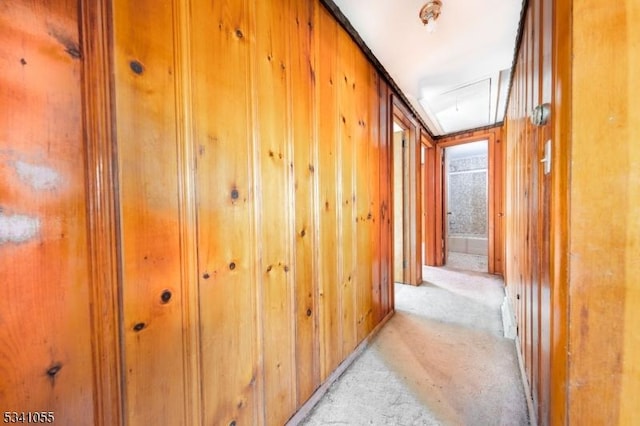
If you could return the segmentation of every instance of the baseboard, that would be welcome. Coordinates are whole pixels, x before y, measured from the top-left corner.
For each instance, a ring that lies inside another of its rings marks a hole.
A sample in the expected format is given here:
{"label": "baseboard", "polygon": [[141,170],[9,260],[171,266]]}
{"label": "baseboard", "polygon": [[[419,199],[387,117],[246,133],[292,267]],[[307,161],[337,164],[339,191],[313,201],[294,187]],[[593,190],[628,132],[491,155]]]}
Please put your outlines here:
{"label": "baseboard", "polygon": [[536,411],[534,407],[529,381],[526,372],[519,339],[515,338],[515,342],[518,361],[523,386],[528,410],[530,425],[533,426],[537,426],[537,418]]}
{"label": "baseboard", "polygon": [[326,393],[332,385],[345,371],[362,353],[370,344],[373,339],[394,314],[395,310],[392,310],[355,349],[330,375],[325,381],[311,396],[290,419],[285,426],[296,426],[308,416],[315,406]]}

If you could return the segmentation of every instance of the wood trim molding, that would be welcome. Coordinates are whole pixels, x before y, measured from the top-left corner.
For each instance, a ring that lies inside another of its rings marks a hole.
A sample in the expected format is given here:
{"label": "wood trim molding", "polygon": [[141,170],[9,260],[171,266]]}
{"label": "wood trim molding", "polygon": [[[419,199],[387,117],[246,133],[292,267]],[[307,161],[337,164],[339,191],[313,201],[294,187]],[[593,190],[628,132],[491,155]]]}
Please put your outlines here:
{"label": "wood trim molding", "polygon": [[504,125],[504,121],[476,128],[461,131],[433,137],[434,142],[437,143],[442,140],[456,138],[460,137],[464,138],[466,136],[481,132],[486,132],[491,131],[497,129],[501,129]]}
{"label": "wood trim molding", "polygon": [[183,330],[184,365],[186,394],[192,396],[185,399],[185,424],[198,425],[203,423],[201,376],[201,351],[192,348],[200,348],[200,337],[198,287],[189,283],[198,283],[197,248],[197,231],[195,177],[194,131],[192,109],[191,49],[190,48],[191,32],[189,7],[181,1],[173,0],[174,18],[174,33],[175,103],[176,115],[178,122],[176,127],[178,184],[180,225],[181,281],[183,314],[182,318]]}
{"label": "wood trim molding", "polygon": [[409,176],[409,186],[404,189],[407,193],[409,213],[408,218],[408,248],[407,269],[404,276],[406,282],[413,285],[420,285],[422,281],[422,225],[421,214],[422,210],[421,177],[420,152],[421,147],[420,134],[421,130],[418,123],[409,112],[399,97],[392,95],[392,120],[398,120],[409,133],[408,144],[408,159],[407,164]]}
{"label": "wood trim molding", "polygon": [[554,112],[552,116],[553,161],[552,167],[551,210],[550,236],[551,254],[550,268],[551,280],[551,358],[550,409],[549,418],[551,424],[568,424],[569,396],[568,392],[569,374],[569,360],[568,356],[569,344],[569,235],[570,231],[569,216],[570,195],[568,190],[570,181],[570,166],[572,114],[572,0],[553,1],[553,33],[552,83]]}
{"label": "wood trim molding", "polygon": [[117,201],[117,175],[115,157],[113,95],[111,76],[113,67],[112,63],[111,12],[109,0],[80,0],[80,25],[83,65],[82,73],[83,123],[85,134],[86,154],[85,163],[87,179],[86,183],[88,239],[90,261],[92,332],[95,392],[94,396],[95,418],[98,425],[110,426],[123,424],[122,400],[123,396],[122,381],[122,367],[119,322],[119,293],[120,285]]}

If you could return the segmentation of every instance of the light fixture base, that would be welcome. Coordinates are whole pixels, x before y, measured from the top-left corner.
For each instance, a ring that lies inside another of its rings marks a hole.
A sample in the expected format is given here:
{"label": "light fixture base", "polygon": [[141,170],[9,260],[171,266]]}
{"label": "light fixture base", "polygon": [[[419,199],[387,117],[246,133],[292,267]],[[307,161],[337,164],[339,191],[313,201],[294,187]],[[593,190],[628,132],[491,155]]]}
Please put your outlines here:
{"label": "light fixture base", "polygon": [[419,17],[425,26],[430,23],[434,23],[440,15],[441,11],[442,3],[440,0],[431,0],[422,6],[419,12]]}

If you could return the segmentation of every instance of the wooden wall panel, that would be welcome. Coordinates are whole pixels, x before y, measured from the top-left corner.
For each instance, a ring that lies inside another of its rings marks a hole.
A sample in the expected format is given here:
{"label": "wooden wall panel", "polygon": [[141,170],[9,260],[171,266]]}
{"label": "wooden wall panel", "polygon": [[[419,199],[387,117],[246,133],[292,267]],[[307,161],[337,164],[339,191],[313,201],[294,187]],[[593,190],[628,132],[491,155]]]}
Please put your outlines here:
{"label": "wooden wall panel", "polygon": [[356,129],[355,98],[354,94],[356,81],[355,64],[355,56],[356,50],[350,37],[345,31],[338,31],[337,59],[337,90],[339,122],[339,132],[338,179],[340,183],[338,190],[341,207],[339,211],[340,225],[339,242],[342,261],[340,274],[341,278],[340,289],[341,293],[342,331],[342,353],[340,357],[341,362],[356,347],[356,320],[355,316],[356,300],[355,282],[356,276],[356,266],[357,234],[355,221],[356,217],[355,171],[357,165],[355,133]]}
{"label": "wooden wall panel", "polygon": [[316,35],[314,27],[318,7],[315,3],[291,0],[292,12],[290,30],[290,74],[291,88],[289,108],[292,116],[292,130],[295,199],[295,232],[296,236],[295,253],[296,333],[297,338],[296,353],[297,401],[298,406],[305,402],[320,384],[319,343],[318,329],[317,256],[317,228],[315,195],[317,159],[317,140],[315,136],[315,77],[316,69],[314,40]]}
{"label": "wooden wall panel", "polygon": [[[524,358],[540,424],[631,424],[637,415],[637,393],[640,374],[631,360],[638,356],[640,340],[630,324],[637,322],[637,286],[628,273],[638,274],[637,258],[638,196],[636,183],[639,158],[635,134],[637,102],[629,97],[638,86],[627,76],[637,74],[640,62],[632,46],[637,32],[627,31],[627,23],[637,19],[640,8],[631,2],[617,4],[613,7],[601,7],[594,2],[530,2],[511,94],[507,124],[507,203],[508,207],[507,282],[512,303],[516,304]],[[534,106],[552,101],[552,122],[542,127],[532,128],[526,117]],[[550,138],[552,142],[552,169],[550,175],[544,175],[540,166],[544,144]]]}
{"label": "wooden wall panel", "polygon": [[[251,24],[250,2],[216,2],[194,1],[191,8],[192,32],[191,43],[193,91],[194,142],[196,146],[196,180],[198,231],[198,260],[203,408],[204,424],[250,424],[258,422],[259,399],[256,388],[262,384],[258,362],[258,291],[257,280],[266,270],[256,270],[256,238],[254,230],[256,195],[253,173],[253,108],[251,103],[252,89],[250,72],[251,46],[256,37]],[[285,274],[281,264],[278,274]]]}
{"label": "wooden wall panel", "polygon": [[573,53],[572,62],[571,172],[569,221],[570,225],[569,250],[571,254],[569,265],[569,406],[568,419],[574,424],[629,424],[637,422],[639,394],[632,391],[639,389],[640,377],[637,362],[640,351],[640,337],[638,331],[638,296],[640,200],[639,187],[640,150],[638,138],[638,84],[635,80],[640,70],[639,39],[635,21],[640,15],[640,3],[630,0],[619,2],[607,8],[591,0],[573,3],[572,20]]}
{"label": "wooden wall panel", "polygon": [[121,215],[122,273],[122,326],[124,337],[124,355],[126,420],[132,424],[167,423],[185,422],[185,381],[183,337],[180,263],[181,263],[178,189],[176,125],[175,64],[173,37],[173,9],[170,3],[157,7],[151,2],[139,2],[134,5],[124,2],[114,2],[114,39],[117,46],[115,57],[115,79],[120,208]]}
{"label": "wooden wall panel", "polygon": [[293,165],[289,110],[291,100],[289,86],[288,25],[291,20],[288,9],[269,2],[256,2],[256,39],[254,88],[256,117],[258,166],[260,171],[257,180],[260,186],[258,237],[261,241],[260,261],[263,316],[263,356],[265,408],[265,423],[270,424],[283,424],[295,409],[296,402],[295,355],[295,327],[293,321],[294,308],[292,251],[295,231],[292,227],[292,177]]}
{"label": "wooden wall panel", "polygon": [[82,125],[83,115],[78,3],[62,1],[6,2],[0,8],[0,137],[0,285],[3,295],[0,301],[0,399],[3,411],[52,411],[57,424],[92,425],[96,423],[91,308],[91,288],[87,233],[86,176],[83,164],[86,152]]}
{"label": "wooden wall panel", "polygon": [[[9,349],[0,353],[0,368],[7,380],[0,383],[0,396],[20,409],[55,410],[57,420],[68,424],[283,424],[394,309],[391,274],[390,151],[391,90],[349,35],[319,2],[300,0],[281,2],[178,0],[158,5],[148,0],[134,3],[104,0],[100,3],[36,2],[10,9],[0,7],[0,30],[5,37],[1,95],[4,146],[0,153],[0,175],[7,184],[0,187],[0,250],[17,261],[0,265],[1,275],[22,285],[9,287],[11,306],[2,307],[1,321],[10,325],[0,330]],[[26,322],[37,330],[25,336],[18,327]],[[87,167],[78,167],[78,158],[86,158]],[[37,280],[48,273],[45,287]]]}
{"label": "wooden wall panel", "polygon": [[[357,144],[361,148],[358,156],[361,160],[362,167],[366,167],[366,173],[356,173],[357,179],[357,195],[358,257],[357,262],[358,268],[357,289],[357,342],[359,343],[370,334],[376,324],[374,310],[380,305],[376,302],[380,297],[380,281],[379,234],[376,230],[378,220],[379,198],[379,184],[377,180],[370,177],[379,176],[379,128],[378,108],[377,104],[378,94],[378,79],[377,72],[371,68],[364,56],[356,56],[356,68],[360,77],[360,81],[356,88],[357,92],[359,119]],[[369,264],[370,268],[364,269],[358,265]]]}
{"label": "wooden wall panel", "polygon": [[338,76],[337,71],[337,39],[338,29],[337,25],[327,10],[323,8],[319,9],[318,27],[318,68],[316,90],[318,104],[317,121],[319,184],[318,198],[319,214],[319,289],[321,312],[320,334],[321,354],[321,377],[323,382],[340,362],[342,343],[341,299],[339,290],[341,281],[338,266],[341,259],[338,243],[339,235],[338,210],[341,203],[338,197],[338,172],[337,168],[338,148],[338,116],[337,93]]}

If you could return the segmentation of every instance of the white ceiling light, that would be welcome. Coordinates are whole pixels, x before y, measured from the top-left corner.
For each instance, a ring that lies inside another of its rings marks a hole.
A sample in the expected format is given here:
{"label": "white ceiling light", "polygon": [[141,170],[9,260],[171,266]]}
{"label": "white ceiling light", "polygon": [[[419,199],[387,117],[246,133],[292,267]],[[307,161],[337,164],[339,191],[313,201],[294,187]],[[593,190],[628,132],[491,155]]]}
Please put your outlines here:
{"label": "white ceiling light", "polygon": [[439,0],[433,0],[426,2],[422,7],[419,12],[419,16],[421,20],[426,27],[427,31],[431,33],[435,31],[436,27],[436,22],[441,12],[442,2]]}

